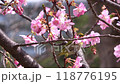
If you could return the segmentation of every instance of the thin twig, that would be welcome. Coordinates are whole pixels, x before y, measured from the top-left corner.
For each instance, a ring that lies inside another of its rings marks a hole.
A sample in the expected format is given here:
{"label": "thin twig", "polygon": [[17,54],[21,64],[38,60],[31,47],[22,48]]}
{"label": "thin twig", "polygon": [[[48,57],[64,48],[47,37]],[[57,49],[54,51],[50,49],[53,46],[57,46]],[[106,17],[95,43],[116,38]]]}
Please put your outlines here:
{"label": "thin twig", "polygon": [[84,34],[87,35],[94,29],[98,22],[98,19],[93,26]]}
{"label": "thin twig", "polygon": [[21,15],[20,16],[31,22],[32,20],[29,16],[23,14]]}
{"label": "thin twig", "polygon": [[4,56],[13,64],[15,68],[17,68],[17,64],[16,66],[13,61],[1,51],[0,52],[3,56]]}
{"label": "thin twig", "polygon": [[[72,22],[73,22],[71,17],[71,13],[70,10],[71,12],[70,8],[71,6],[68,1],[68,0],[66,0],[67,6],[68,6],[69,18],[71,21]],[[74,26],[72,24],[72,27],[73,39],[75,35],[74,29]]]}
{"label": "thin twig", "polygon": [[[94,2],[96,3],[92,4],[93,7],[98,4],[98,2]],[[88,7],[87,12],[90,11],[91,8],[89,8]]]}
{"label": "thin twig", "polygon": [[7,5],[2,11],[2,12],[6,10],[14,0],[11,1],[11,2],[7,4]]}
{"label": "thin twig", "polygon": [[49,34],[51,31],[51,30],[49,26],[49,22],[48,19],[49,15],[47,13],[46,8],[43,4],[42,8],[43,7],[44,12],[46,16],[47,25],[49,29]]}
{"label": "thin twig", "polygon": [[57,59],[57,57],[55,53],[54,47],[54,43],[52,46],[53,50],[53,55],[55,62],[60,69],[61,67]]}
{"label": "thin twig", "polygon": [[3,60],[2,61],[4,68],[6,68],[6,64],[5,63],[6,59],[5,61],[5,56],[3,56]]}
{"label": "thin twig", "polygon": [[120,32],[120,29],[111,24],[108,23],[104,20],[98,17],[98,16],[95,10],[92,5],[90,0],[87,0],[89,5],[92,10],[93,13],[97,19],[103,22],[109,26],[113,28],[119,32]]}
{"label": "thin twig", "polygon": [[42,44],[51,43],[63,41],[69,41],[80,40],[92,38],[101,37],[105,37],[116,38],[120,38],[120,36],[111,35],[109,34],[105,34],[103,35],[98,36],[86,37],[79,38],[77,39],[78,38],[70,39],[61,39],[49,41],[43,41],[34,43],[24,44],[18,44],[13,47],[25,46],[28,46],[36,44]]}
{"label": "thin twig", "polygon": [[[32,20],[29,16],[23,14],[21,15],[20,16],[31,22]],[[11,1],[11,2],[7,4],[7,5],[2,11],[2,12],[8,8],[8,5],[9,7],[14,0]],[[5,3],[4,0],[0,0],[4,3]]]}

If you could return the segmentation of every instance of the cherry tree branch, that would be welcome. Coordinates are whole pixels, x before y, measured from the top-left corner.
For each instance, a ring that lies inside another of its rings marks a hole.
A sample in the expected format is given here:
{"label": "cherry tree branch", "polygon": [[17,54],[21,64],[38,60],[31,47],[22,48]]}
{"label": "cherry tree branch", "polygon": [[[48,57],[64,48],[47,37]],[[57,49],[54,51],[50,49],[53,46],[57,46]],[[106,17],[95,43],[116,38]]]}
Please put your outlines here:
{"label": "cherry tree branch", "polygon": [[8,6],[4,6],[6,7],[2,10],[2,12],[6,10],[14,0],[11,1],[11,2],[6,5]]}
{"label": "cherry tree branch", "polygon": [[23,14],[21,15],[20,16],[31,22],[32,20],[29,16]]}
{"label": "cherry tree branch", "polygon": [[86,39],[99,37],[103,37],[116,38],[120,38],[120,36],[112,35],[108,34],[104,34],[104,35],[97,36],[87,37],[78,38],[77,40],[77,38],[71,39],[61,39],[48,41],[44,41],[33,43],[23,44],[25,43],[21,44],[18,44],[13,47],[25,46],[28,46],[36,44],[42,44],[51,43],[65,41],[70,41],[81,40]]}
{"label": "cherry tree branch", "polygon": [[12,63],[15,68],[17,68],[17,66],[9,57],[4,54],[4,52],[0,51],[0,53],[4,56]]}
{"label": "cherry tree branch", "polygon": [[[92,5],[91,1],[89,0],[87,0],[90,7],[91,8],[94,15],[97,19],[103,22],[109,26],[113,28],[119,32],[120,32],[120,29],[111,24],[108,23],[104,20],[98,17],[98,16],[95,10]],[[106,1],[107,1],[108,0],[106,0]]]}
{"label": "cherry tree branch", "polygon": [[[69,4],[68,0],[66,0],[66,1],[68,8],[69,16],[69,20],[70,18],[72,23],[73,22],[71,17],[71,13],[70,10],[71,4]],[[75,35],[74,29],[74,26],[72,24],[72,29],[73,39]]]}
{"label": "cherry tree branch", "polygon": [[0,46],[1,46],[7,51],[18,61],[19,61],[20,64],[26,68],[41,68],[43,67],[39,65],[41,64],[39,64],[29,55],[23,50],[22,49],[21,47],[13,47],[18,44],[19,43],[17,43],[13,41],[5,35],[3,31],[0,29]]}
{"label": "cherry tree branch", "polygon": [[[80,51],[77,52],[79,57],[80,55],[83,59],[83,61],[81,62],[83,62],[85,67],[88,68],[89,68],[89,66],[84,57],[84,54],[80,54],[83,53],[81,49]],[[33,20],[31,18],[27,16],[22,14],[22,17],[27,20],[31,22]],[[74,37],[73,36],[72,30],[69,30],[69,32],[68,30],[66,34],[70,37]],[[23,46],[26,46],[26,44],[20,44],[19,46],[19,44],[13,47]],[[59,10],[60,8],[54,3],[53,5],[56,5],[55,8],[56,6]],[[33,44],[29,44],[27,45],[31,45]],[[64,42],[66,42],[65,39]],[[50,43],[49,41],[48,43]],[[61,40],[62,40],[62,39],[61,38]],[[39,44],[39,43],[38,42],[38,44]],[[40,44],[41,44],[41,43],[40,42]],[[53,54],[54,54],[54,53],[53,52]],[[58,65],[58,64],[57,63],[57,65]]]}
{"label": "cherry tree branch", "polygon": [[106,5],[110,7],[112,6],[113,7],[116,9],[120,10],[120,5],[110,0],[94,0],[97,1],[99,3],[105,4]]}
{"label": "cherry tree branch", "polygon": [[54,44],[52,44],[53,54],[53,55],[55,62],[60,69],[61,67],[58,61],[57,57],[55,53]]}
{"label": "cherry tree branch", "polygon": [[84,34],[87,35],[94,29],[98,22],[98,19],[93,26]]}

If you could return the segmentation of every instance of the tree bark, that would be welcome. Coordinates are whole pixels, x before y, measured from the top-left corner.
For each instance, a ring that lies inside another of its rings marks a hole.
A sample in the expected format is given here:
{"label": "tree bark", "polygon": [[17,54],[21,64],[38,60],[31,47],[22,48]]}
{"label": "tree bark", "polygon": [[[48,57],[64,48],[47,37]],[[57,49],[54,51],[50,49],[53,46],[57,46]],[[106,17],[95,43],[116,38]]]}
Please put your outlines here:
{"label": "tree bark", "polygon": [[41,68],[43,67],[39,65],[41,64],[39,64],[28,54],[20,47],[14,47],[17,43],[13,41],[5,35],[5,34],[0,28],[0,46],[1,46],[8,52],[18,61],[19,61],[20,64],[26,68]]}

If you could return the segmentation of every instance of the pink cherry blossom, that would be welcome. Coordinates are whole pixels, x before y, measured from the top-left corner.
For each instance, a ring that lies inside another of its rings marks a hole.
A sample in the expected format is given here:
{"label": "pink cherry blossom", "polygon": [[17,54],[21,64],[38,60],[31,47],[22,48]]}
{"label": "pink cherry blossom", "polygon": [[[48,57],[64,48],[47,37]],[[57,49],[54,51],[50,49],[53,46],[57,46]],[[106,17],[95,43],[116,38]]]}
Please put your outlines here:
{"label": "pink cherry blossom", "polygon": [[52,18],[50,23],[52,24],[50,25],[58,26],[60,22],[58,18]]}
{"label": "pink cherry blossom", "polygon": [[2,12],[2,8],[0,11],[0,13],[4,15],[9,14],[15,14],[15,11],[14,13],[13,8],[9,7],[7,9]]}
{"label": "pink cherry blossom", "polygon": [[48,35],[47,41],[50,40],[50,41],[53,40],[57,40],[59,36],[60,32],[61,31],[57,29],[59,28],[55,27],[57,26],[51,25],[50,29],[51,31]]}
{"label": "pink cherry blossom", "polygon": [[[75,44],[78,44],[82,41],[80,40],[76,40],[72,42],[75,42]],[[79,37],[76,33],[74,37],[74,38],[78,39]]]}
{"label": "pink cherry blossom", "polygon": [[16,60],[15,59],[14,64],[18,65],[20,63]]}
{"label": "pink cherry blossom", "polygon": [[[87,47],[85,46],[89,44],[89,39],[84,39],[82,40],[76,40],[72,42],[75,42],[75,44],[81,44],[82,47]],[[80,38],[76,33],[74,38],[79,39]],[[85,36],[83,37],[87,37],[89,36]]]}
{"label": "pink cherry blossom", "polygon": [[7,11],[7,14],[15,14],[15,11],[13,11],[13,8],[9,8],[11,9]]}
{"label": "pink cherry blossom", "polygon": [[[90,41],[92,46],[98,44],[96,43],[100,43],[100,38],[98,37],[94,38],[90,38],[89,41],[89,43]],[[91,32],[89,35],[89,37],[100,36],[100,34],[96,32],[92,31]]]}
{"label": "pink cherry blossom", "polygon": [[[15,65],[18,65],[19,63],[16,59],[14,62]],[[21,65],[20,65],[16,68],[25,68]]]}
{"label": "pink cherry blossom", "polygon": [[41,24],[41,21],[39,20],[32,20],[31,24],[31,28],[33,32],[34,32],[38,35],[41,35],[45,33],[47,29],[46,28],[45,24]]}
{"label": "pink cherry blossom", "polygon": [[[106,8],[106,10],[103,10],[101,14],[100,13],[99,17],[104,20],[108,23],[111,24],[112,22],[109,15],[108,16],[109,12]],[[100,28],[103,30],[107,28],[108,27],[110,27],[103,22],[99,20],[100,21],[96,24],[100,25]]]}
{"label": "pink cherry blossom", "polygon": [[52,19],[51,23],[56,26],[61,30],[66,31],[72,28],[72,26],[76,23],[74,23],[69,19],[66,17],[65,9],[60,9],[62,10],[58,10],[58,13],[57,11],[56,16],[57,18]]}
{"label": "pink cherry blossom", "polygon": [[114,48],[114,55],[117,57],[115,58],[119,58],[117,62],[120,61],[120,44],[115,47]]}
{"label": "pink cherry blossom", "polygon": [[[34,36],[28,35],[30,36],[20,35],[25,41],[25,44],[32,43],[36,43],[37,42]],[[36,45],[31,45],[35,47],[38,45],[34,44]]]}
{"label": "pink cherry blossom", "polygon": [[[96,43],[100,43],[100,38],[98,37],[94,37],[96,38],[92,38],[80,40],[77,40],[73,41],[77,44],[79,44],[80,43],[82,47],[86,47],[87,45],[91,43],[92,46],[98,44]],[[89,35],[81,37],[84,38],[97,36],[100,36],[100,34],[96,32],[92,31],[91,32]],[[79,35],[78,37],[75,33],[75,37],[73,37],[79,39]]]}
{"label": "pink cherry blossom", "polygon": [[117,3],[120,3],[120,0],[117,0]]}
{"label": "pink cherry blossom", "polygon": [[[43,10],[39,13],[39,15],[34,19],[36,20],[40,20],[44,18],[44,14],[45,14]],[[48,12],[50,11],[50,8],[47,7],[45,8],[47,13]]]}
{"label": "pink cherry blossom", "polygon": [[59,25],[60,30],[62,30],[66,31],[72,28],[72,25],[76,24],[70,21],[72,20],[69,19],[65,21],[64,22],[60,27]]}
{"label": "pink cherry blossom", "polygon": [[48,37],[46,41],[48,41],[57,40],[58,38],[56,35],[56,34],[49,33],[48,36]]}
{"label": "pink cherry blossom", "polygon": [[25,5],[23,6],[27,5],[27,4],[26,0],[19,0],[18,6],[19,5],[20,7],[23,3]]}
{"label": "pink cherry blossom", "polygon": [[17,8],[13,7],[16,13],[18,13],[20,15],[24,14],[23,13],[23,8],[21,6],[17,6]]}
{"label": "pink cherry blossom", "polygon": [[44,16],[44,12],[43,9],[35,19],[36,20],[41,20]]}
{"label": "pink cherry blossom", "polygon": [[51,29],[52,34],[55,34],[57,37],[60,33],[60,29],[59,31],[58,28],[55,26],[51,26],[50,31]]}
{"label": "pink cherry blossom", "polygon": [[41,30],[42,26],[41,22],[38,20],[32,20],[31,25],[31,29],[38,34]]}
{"label": "pink cherry blossom", "polygon": [[78,17],[82,15],[84,15],[84,14],[87,10],[83,3],[80,3],[78,7],[74,9],[73,10],[73,15],[77,17]]}
{"label": "pink cherry blossom", "polygon": [[[90,45],[90,43],[89,39],[85,39],[81,40],[81,45],[84,49],[89,43]],[[89,36],[85,36],[83,37],[87,37]]]}
{"label": "pink cherry blossom", "polygon": [[45,7],[46,12],[49,12],[50,10],[50,8],[49,7]]}
{"label": "pink cherry blossom", "polygon": [[47,29],[45,24],[42,24],[42,27],[40,32],[38,32],[40,33],[36,35],[41,35],[45,33],[46,33]]}
{"label": "pink cherry blossom", "polygon": [[56,15],[59,19],[65,17],[66,14],[65,9],[60,9],[62,10],[58,10],[56,14]]}
{"label": "pink cherry blossom", "polygon": [[73,68],[80,68],[82,65],[83,64],[79,62],[83,60],[82,59],[81,57],[77,57],[73,66]]}

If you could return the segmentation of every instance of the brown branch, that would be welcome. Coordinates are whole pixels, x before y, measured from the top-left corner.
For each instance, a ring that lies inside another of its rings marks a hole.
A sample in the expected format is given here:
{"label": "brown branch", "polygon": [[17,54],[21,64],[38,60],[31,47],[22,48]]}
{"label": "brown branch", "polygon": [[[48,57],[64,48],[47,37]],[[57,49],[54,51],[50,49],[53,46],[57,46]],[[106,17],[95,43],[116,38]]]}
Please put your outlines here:
{"label": "brown branch", "polygon": [[2,10],[2,12],[6,10],[14,0],[11,1],[11,2],[6,5],[8,6],[4,6],[6,7]]}
{"label": "brown branch", "polygon": [[[89,0],[87,0],[90,7],[91,8],[94,15],[97,19],[103,22],[109,26],[113,28],[119,32],[120,32],[120,29],[111,24],[108,23],[104,20],[98,17],[98,16],[95,10],[92,5],[91,1]],[[106,0],[106,1],[107,1],[108,0]]]}
{"label": "brown branch", "polygon": [[55,62],[60,69],[61,67],[57,59],[57,57],[55,53],[54,46],[54,44],[52,44],[53,51],[53,55]]}
{"label": "brown branch", "polygon": [[9,57],[4,54],[4,52],[0,51],[0,53],[4,56],[12,63],[15,68],[17,68],[17,66]]}
{"label": "brown branch", "polygon": [[94,29],[98,22],[98,19],[93,26],[84,34],[87,35]]}
{"label": "brown branch", "polygon": [[45,16],[46,14],[46,19],[49,31],[50,34],[51,30],[49,26],[49,21],[48,20],[49,14],[48,16],[45,6],[46,5],[42,5],[42,6],[44,10]]}
{"label": "brown branch", "polygon": [[[93,7],[97,5],[98,3],[99,2],[94,2],[96,3],[92,4]],[[87,12],[91,10],[91,8],[89,8],[88,7]]]}
{"label": "brown branch", "polygon": [[[21,15],[20,16],[31,22],[32,20],[29,16],[23,14]],[[12,0],[11,2],[7,4],[7,5],[2,11],[2,12],[8,8],[10,5],[11,7],[11,3],[15,0]],[[5,3],[4,0],[0,0],[4,3]],[[1,4],[2,4],[2,3],[1,2]]]}
{"label": "brown branch", "polygon": [[31,22],[32,20],[29,16],[23,14],[21,15],[20,16]]}
{"label": "brown branch", "polygon": [[98,36],[86,37],[79,38],[77,39],[78,38],[70,39],[61,39],[49,41],[43,41],[34,43],[24,44],[18,44],[13,47],[25,46],[28,46],[36,44],[42,44],[51,43],[63,41],[69,41],[80,40],[92,38],[101,37],[105,37],[116,38],[120,38],[120,36],[111,35],[109,34],[105,34],[103,35]]}
{"label": "brown branch", "polygon": [[99,3],[101,3],[106,5],[110,7],[112,6],[113,7],[116,9],[120,10],[120,5],[119,4],[114,2],[110,0],[94,0],[97,1]]}
{"label": "brown branch", "polygon": [[[71,16],[71,14],[70,10],[71,4],[69,4],[68,0],[66,0],[66,3],[68,7],[68,11],[69,15],[68,13],[69,18],[71,21],[72,22],[73,22]],[[75,35],[74,29],[74,26],[72,24],[72,29],[73,39]]]}
{"label": "brown branch", "polygon": [[17,43],[13,41],[5,35],[3,31],[0,29],[0,46],[1,46],[7,51],[18,61],[19,61],[20,64],[26,68],[42,68],[34,59],[23,50],[22,49],[21,47],[13,47],[18,44],[19,43]]}

